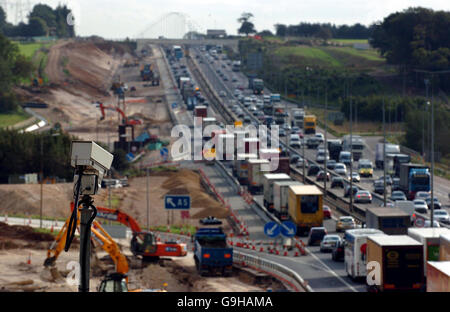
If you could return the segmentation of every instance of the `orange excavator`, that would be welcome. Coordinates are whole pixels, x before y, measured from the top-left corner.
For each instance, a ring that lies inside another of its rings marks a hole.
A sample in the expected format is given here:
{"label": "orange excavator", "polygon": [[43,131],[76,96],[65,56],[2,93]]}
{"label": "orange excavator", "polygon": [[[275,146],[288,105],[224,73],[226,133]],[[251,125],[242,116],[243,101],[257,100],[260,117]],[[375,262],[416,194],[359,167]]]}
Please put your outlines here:
{"label": "orange excavator", "polygon": [[[186,244],[173,242],[157,242],[155,234],[151,232],[142,230],[136,220],[127,214],[119,210],[111,209],[97,206],[97,217],[118,222],[130,228],[132,232],[132,237],[130,245],[130,249],[134,256],[139,256],[146,260],[154,260],[163,257],[183,257],[187,255],[187,249]],[[71,203],[71,210],[73,210],[73,203]]]}
{"label": "orange excavator", "polygon": [[101,111],[102,116],[100,119],[100,120],[104,120],[105,118],[105,109],[117,111],[122,117],[123,123],[127,125],[140,125],[142,124],[141,120],[129,119],[125,116],[124,112],[118,107],[112,106],[105,106],[103,103],[99,102],[99,107]]}

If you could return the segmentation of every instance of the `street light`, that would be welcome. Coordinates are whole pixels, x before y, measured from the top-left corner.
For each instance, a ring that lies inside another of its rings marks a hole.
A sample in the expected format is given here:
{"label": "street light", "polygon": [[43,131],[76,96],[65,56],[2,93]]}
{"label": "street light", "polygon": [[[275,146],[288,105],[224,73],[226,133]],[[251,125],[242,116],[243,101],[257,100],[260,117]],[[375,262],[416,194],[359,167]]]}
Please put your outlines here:
{"label": "street light", "polygon": [[[42,228],[42,224],[43,206],[43,183],[44,177],[43,173],[44,169],[43,156],[43,145],[44,137],[42,134],[41,138],[40,147],[40,172],[40,185],[41,183],[40,190],[40,228]],[[50,135],[53,137],[55,137],[60,135],[60,133],[55,133]]]}

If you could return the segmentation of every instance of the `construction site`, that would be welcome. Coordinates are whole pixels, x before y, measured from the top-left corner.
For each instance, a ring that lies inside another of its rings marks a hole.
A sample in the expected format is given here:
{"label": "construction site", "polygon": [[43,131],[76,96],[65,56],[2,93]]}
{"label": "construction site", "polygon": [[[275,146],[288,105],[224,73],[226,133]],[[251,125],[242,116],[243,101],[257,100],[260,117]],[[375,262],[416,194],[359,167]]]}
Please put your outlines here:
{"label": "construction site", "polygon": [[[168,109],[169,105],[166,95],[173,87],[155,77],[160,71],[157,64],[162,62],[162,54],[157,50],[151,51],[144,57],[105,42],[92,40],[67,40],[53,45],[49,52],[46,74],[50,82],[39,90],[24,88],[16,90],[28,101],[46,103],[46,107],[35,110],[49,122],[42,130],[51,129],[57,122],[63,131],[81,140],[100,142],[111,149],[121,148],[139,158],[136,170],[142,169],[142,164],[151,168],[147,178],[143,169],[136,177],[127,178],[127,187],[103,187],[94,198],[97,207],[123,212],[143,228],[149,228],[154,240],[161,244],[168,240],[178,247],[183,245],[187,252],[173,256],[162,253],[148,262],[131,250],[130,238],[112,238],[106,233],[99,233],[99,241],[92,240],[91,275],[91,291],[96,291],[108,275],[116,272],[121,265],[127,267],[121,271],[127,276],[127,289],[176,292],[218,292],[284,290],[286,285],[272,277],[249,269],[234,267],[229,277],[214,276],[204,277],[196,272],[190,232],[183,233],[183,229],[194,229],[200,226],[199,220],[211,216],[221,220],[223,232],[233,233],[229,207],[219,199],[204,180],[204,174],[193,168],[167,164],[163,166],[153,165],[161,162],[160,145],[170,148],[173,140],[170,132],[174,124]],[[68,252],[63,251],[61,245],[65,240],[64,225],[71,212],[70,204],[73,200],[73,183],[53,183],[44,185],[42,194],[40,184],[0,185],[0,273],[0,291],[70,292],[77,291],[77,283],[70,284],[71,272],[70,261],[78,261],[79,243],[77,236]],[[168,194],[185,194],[191,197],[191,208],[188,216],[164,210],[164,197]],[[50,224],[45,231],[39,231],[31,226],[31,219],[39,215],[42,202],[44,221]],[[119,226],[118,222],[97,218],[98,226]],[[184,236],[170,237],[170,227],[181,228]],[[146,79],[146,64],[152,64],[152,79]],[[52,263],[44,267],[51,255],[55,256]],[[156,143],[160,148],[149,147]]]}

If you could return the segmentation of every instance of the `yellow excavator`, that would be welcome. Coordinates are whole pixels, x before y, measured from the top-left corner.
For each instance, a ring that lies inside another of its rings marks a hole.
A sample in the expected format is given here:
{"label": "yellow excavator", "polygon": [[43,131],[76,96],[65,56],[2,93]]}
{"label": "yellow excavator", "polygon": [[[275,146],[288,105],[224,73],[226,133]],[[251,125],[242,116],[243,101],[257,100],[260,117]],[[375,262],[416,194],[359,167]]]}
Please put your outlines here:
{"label": "yellow excavator", "polygon": [[[124,254],[120,250],[119,246],[113,239],[101,226],[98,222],[94,220],[91,229],[92,236],[91,241],[95,243],[99,243],[103,249],[110,255],[115,265],[115,272],[106,276],[101,282],[98,288],[98,292],[128,292],[128,279],[127,275],[129,268],[128,262]],[[44,262],[44,266],[47,267],[54,265],[59,255],[64,249],[68,227],[70,218],[66,220],[64,225],[47,251],[47,257]],[[135,289],[137,290],[130,290],[134,292],[145,291],[151,291],[149,290]],[[77,227],[79,231],[79,224],[80,216],[78,216],[78,222]]]}

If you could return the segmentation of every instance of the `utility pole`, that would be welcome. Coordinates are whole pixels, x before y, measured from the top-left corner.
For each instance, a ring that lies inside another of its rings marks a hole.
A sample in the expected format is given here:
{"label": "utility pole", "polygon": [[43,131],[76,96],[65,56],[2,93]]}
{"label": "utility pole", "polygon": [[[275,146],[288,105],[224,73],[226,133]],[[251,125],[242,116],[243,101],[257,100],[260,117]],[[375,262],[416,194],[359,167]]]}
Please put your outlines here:
{"label": "utility pole", "polygon": [[[303,117],[303,130],[302,149],[302,153],[303,175],[303,183],[306,184],[306,175],[305,152],[305,118],[305,114]],[[305,113],[305,108],[304,111]]]}
{"label": "utility pole", "polygon": [[434,74],[432,74],[431,83],[432,83],[431,88],[431,141],[431,201],[430,226],[433,227],[434,217],[434,91],[433,93],[434,87],[433,89]]}
{"label": "utility pole", "polygon": [[147,209],[147,228],[148,232],[150,230],[149,221],[150,220],[149,217],[149,169],[147,166],[146,171],[146,191]]}
{"label": "utility pole", "polygon": [[386,182],[386,138],[385,119],[385,100],[383,96],[383,167],[384,175],[383,173],[384,179],[384,185],[383,198],[384,206],[385,208],[387,203]]}
{"label": "utility pole", "polygon": [[350,212],[353,212],[353,180],[352,176],[353,170],[353,147],[352,123],[353,116],[352,105],[352,97],[350,93],[350,188],[349,192],[350,200]]}
{"label": "utility pole", "polygon": [[324,170],[325,174],[324,181],[324,197],[326,196],[327,192],[327,176],[328,172],[327,167],[328,147],[327,138],[327,81],[325,84],[325,117],[324,115],[325,123],[325,141],[324,148],[325,152],[324,161]]}
{"label": "utility pole", "polygon": [[426,115],[425,110],[428,111],[427,109],[428,97],[428,89],[429,81],[430,80],[426,79],[424,81],[426,88],[426,99],[425,106],[424,104],[425,109],[422,115],[422,157],[425,158],[425,113]]}
{"label": "utility pole", "polygon": [[40,168],[40,192],[40,228],[42,228],[42,224],[43,204],[43,185],[44,181],[43,170],[43,146],[44,134],[41,134],[40,151],[40,163],[41,161]]}

